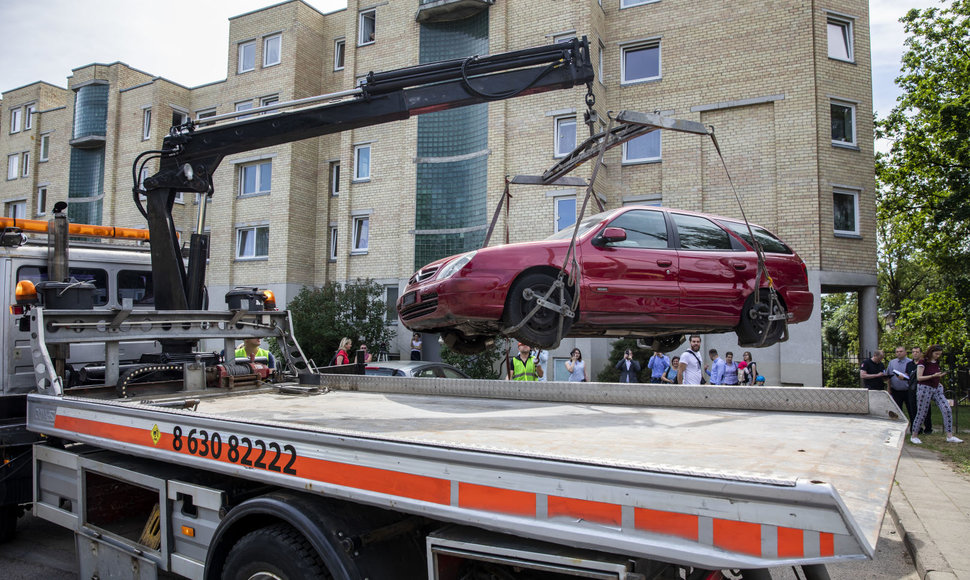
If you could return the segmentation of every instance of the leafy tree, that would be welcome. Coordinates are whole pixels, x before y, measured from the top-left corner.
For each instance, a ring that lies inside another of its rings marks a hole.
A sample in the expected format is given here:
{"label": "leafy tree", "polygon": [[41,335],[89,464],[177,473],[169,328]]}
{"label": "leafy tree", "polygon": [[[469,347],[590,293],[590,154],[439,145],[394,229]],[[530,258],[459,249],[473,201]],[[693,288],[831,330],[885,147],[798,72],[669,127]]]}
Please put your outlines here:
{"label": "leafy tree", "polygon": [[647,368],[647,362],[654,353],[649,349],[642,349],[638,348],[636,339],[620,339],[613,342],[609,357],[609,361],[605,368],[598,374],[596,380],[600,382],[619,382],[619,371],[615,368],[617,363],[624,357],[624,353],[628,349],[632,350],[634,359],[640,363],[641,369],[639,377],[640,381],[647,382],[650,378],[650,372]]}
{"label": "leafy tree", "polygon": [[505,351],[508,341],[504,337],[496,336],[493,345],[482,352],[474,355],[465,355],[457,353],[445,346],[441,347],[441,355],[442,361],[457,367],[473,378],[480,379],[500,379],[499,361],[504,359]]}
{"label": "leafy tree", "polygon": [[337,349],[341,338],[348,337],[353,340],[355,348],[362,338],[375,354],[381,345],[389,342],[393,334],[386,324],[386,309],[384,299],[384,287],[367,278],[344,284],[329,283],[319,288],[304,287],[287,305],[292,317],[294,332],[306,356],[322,367],[328,363]]}

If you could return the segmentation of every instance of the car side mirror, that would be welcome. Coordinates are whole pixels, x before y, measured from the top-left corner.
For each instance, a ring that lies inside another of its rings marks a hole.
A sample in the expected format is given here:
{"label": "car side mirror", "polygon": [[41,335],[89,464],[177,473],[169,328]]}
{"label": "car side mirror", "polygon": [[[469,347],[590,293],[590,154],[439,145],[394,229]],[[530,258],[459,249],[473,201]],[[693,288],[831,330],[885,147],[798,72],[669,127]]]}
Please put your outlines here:
{"label": "car side mirror", "polygon": [[603,230],[603,232],[594,238],[593,243],[594,246],[601,247],[609,243],[625,241],[627,237],[625,230],[619,227],[608,227]]}

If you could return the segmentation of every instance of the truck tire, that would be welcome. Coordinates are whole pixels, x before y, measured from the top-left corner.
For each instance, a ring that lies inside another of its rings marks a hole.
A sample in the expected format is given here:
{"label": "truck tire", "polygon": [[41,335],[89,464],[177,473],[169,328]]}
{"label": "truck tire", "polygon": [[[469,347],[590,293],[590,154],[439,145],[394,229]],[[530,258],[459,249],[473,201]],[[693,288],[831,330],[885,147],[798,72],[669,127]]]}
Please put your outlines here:
{"label": "truck tire", "polygon": [[292,527],[286,524],[278,524],[258,529],[243,536],[232,548],[226,558],[222,576],[222,580],[257,580],[269,578],[284,580],[323,579],[332,580],[331,576],[307,540]]}

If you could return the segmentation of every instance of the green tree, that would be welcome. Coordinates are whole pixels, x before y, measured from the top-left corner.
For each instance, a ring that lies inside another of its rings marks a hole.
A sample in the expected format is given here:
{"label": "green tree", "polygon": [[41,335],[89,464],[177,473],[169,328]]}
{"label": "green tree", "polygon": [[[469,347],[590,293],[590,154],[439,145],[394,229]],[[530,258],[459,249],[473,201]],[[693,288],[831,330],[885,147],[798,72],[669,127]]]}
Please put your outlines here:
{"label": "green tree", "polygon": [[369,279],[342,284],[329,283],[319,288],[304,287],[287,305],[292,317],[294,332],[306,356],[321,366],[328,364],[339,345],[340,338],[347,337],[353,339],[355,349],[363,338],[371,351],[376,352],[382,344],[388,344],[393,334],[387,325],[383,286]]}
{"label": "green tree", "polygon": [[474,355],[468,355],[460,354],[443,345],[441,349],[441,355],[442,361],[457,367],[473,378],[480,379],[500,379],[499,361],[504,358],[508,342],[504,337],[496,336],[492,345],[482,352]]}
{"label": "green tree", "polygon": [[613,342],[608,362],[605,368],[597,375],[596,380],[600,382],[617,382],[619,379],[619,371],[615,368],[617,363],[624,357],[624,353],[628,349],[632,350],[634,359],[640,363],[641,369],[639,379],[644,382],[650,381],[650,372],[647,367],[647,362],[654,353],[649,349],[642,349],[638,348],[636,339],[620,339]]}

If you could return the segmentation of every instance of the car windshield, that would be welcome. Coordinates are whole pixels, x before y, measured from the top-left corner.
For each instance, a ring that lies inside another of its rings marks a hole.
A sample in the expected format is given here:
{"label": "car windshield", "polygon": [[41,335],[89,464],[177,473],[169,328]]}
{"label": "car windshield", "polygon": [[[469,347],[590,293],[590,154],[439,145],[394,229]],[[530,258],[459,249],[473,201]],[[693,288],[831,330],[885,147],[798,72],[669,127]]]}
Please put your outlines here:
{"label": "car windshield", "polygon": [[[751,224],[751,230],[765,252],[769,253],[788,254],[793,254],[792,250],[780,240],[765,229]],[[748,243],[753,246],[747,227],[744,223],[721,220],[721,223]]]}
{"label": "car windshield", "polygon": [[[581,237],[617,211],[618,210],[614,209],[587,217],[580,223],[579,230],[576,237]],[[563,239],[571,239],[575,227],[569,226],[547,238],[550,240]]]}

